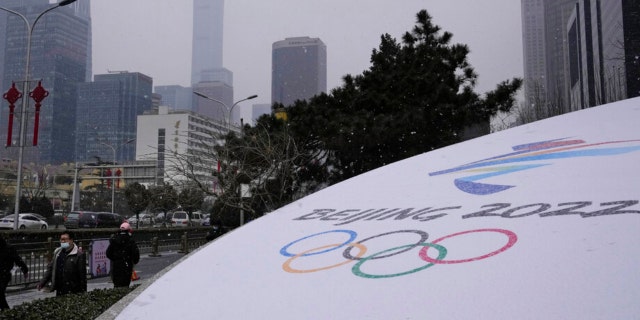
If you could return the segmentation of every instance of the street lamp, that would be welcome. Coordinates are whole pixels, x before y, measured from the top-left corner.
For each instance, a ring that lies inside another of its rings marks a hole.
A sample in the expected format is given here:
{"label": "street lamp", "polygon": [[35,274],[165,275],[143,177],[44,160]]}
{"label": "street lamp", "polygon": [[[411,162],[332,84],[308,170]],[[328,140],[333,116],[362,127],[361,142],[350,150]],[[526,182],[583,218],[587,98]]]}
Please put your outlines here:
{"label": "street lamp", "polygon": [[[128,140],[116,147],[108,143],[104,142],[100,142],[101,145],[103,145],[107,146],[112,149],[113,153],[112,163],[115,167],[116,161],[116,150],[120,147],[130,143],[136,140],[135,138]],[[113,177],[115,173],[114,171],[111,176],[112,183],[111,184],[112,195],[111,208],[111,212],[114,213],[115,195],[115,185],[113,182]]]}
{"label": "street lamp", "polygon": [[243,99],[236,101],[230,108],[223,102],[219,100],[210,97],[202,93],[197,91],[193,91],[194,94],[200,97],[220,104],[224,106],[227,113],[226,117],[227,123],[227,129],[229,133],[231,130],[231,113],[234,107],[239,103],[244,101],[253,99],[259,97],[256,95],[252,95]]}
{"label": "street lamp", "polygon": [[71,4],[77,0],[64,0],[47,9],[39,14],[31,24],[29,22],[25,15],[13,10],[4,7],[0,7],[0,10],[19,16],[24,22],[26,27],[27,43],[25,65],[25,76],[23,85],[22,108],[20,112],[20,123],[19,142],[18,146],[19,150],[18,155],[18,163],[16,183],[16,190],[14,211],[15,215],[14,224],[14,230],[18,229],[20,206],[20,200],[22,188],[22,166],[25,143],[26,124],[28,101],[30,57],[31,53],[31,40],[33,31],[36,24],[44,14],[57,8]]}
{"label": "street lamp", "polygon": [[[231,130],[231,113],[234,107],[239,103],[243,101],[249,100],[259,97],[256,95],[252,95],[240,100],[236,102],[229,109],[224,102],[210,97],[202,93],[195,91],[193,91],[194,94],[205,99],[216,102],[223,105],[227,111],[227,132],[229,133]],[[244,212],[242,208],[242,195],[243,197],[242,189],[243,189],[241,184],[240,191],[240,225],[244,225]],[[228,149],[227,152],[228,154]]]}

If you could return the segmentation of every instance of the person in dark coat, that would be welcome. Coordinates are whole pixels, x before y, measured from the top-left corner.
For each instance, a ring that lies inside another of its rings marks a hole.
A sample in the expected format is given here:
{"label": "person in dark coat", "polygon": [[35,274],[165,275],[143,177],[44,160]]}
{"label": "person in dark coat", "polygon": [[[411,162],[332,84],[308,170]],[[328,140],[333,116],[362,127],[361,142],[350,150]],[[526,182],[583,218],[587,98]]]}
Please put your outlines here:
{"label": "person in dark coat", "polygon": [[10,308],[6,299],[6,289],[11,279],[11,270],[13,269],[14,265],[19,267],[24,275],[25,279],[28,277],[28,267],[20,257],[14,247],[6,243],[5,239],[0,235],[0,311]]}
{"label": "person in dark coat", "polygon": [[110,238],[110,242],[105,254],[111,261],[111,274],[114,287],[128,287],[131,282],[132,273],[134,265],[138,263],[140,258],[139,249],[135,241],[132,237],[132,229],[129,223],[125,222],[121,224],[119,233]]}
{"label": "person in dark coat", "polygon": [[56,295],[59,296],[71,293],[79,293],[87,291],[87,286],[86,255],[74,242],[75,237],[73,233],[69,231],[64,231],[60,237],[60,246],[54,251],[52,260],[48,265],[43,278],[37,286],[38,290],[42,289],[50,280],[51,288],[56,291]]}

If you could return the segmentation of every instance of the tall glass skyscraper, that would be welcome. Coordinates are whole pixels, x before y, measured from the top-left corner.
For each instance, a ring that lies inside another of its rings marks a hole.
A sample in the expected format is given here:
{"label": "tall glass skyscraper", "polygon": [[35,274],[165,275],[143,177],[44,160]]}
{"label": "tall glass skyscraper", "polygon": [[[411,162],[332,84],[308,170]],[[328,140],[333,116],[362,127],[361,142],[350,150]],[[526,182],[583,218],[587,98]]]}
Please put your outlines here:
{"label": "tall glass skyscraper", "polygon": [[231,71],[223,68],[223,52],[224,0],[194,0],[193,5],[193,30],[192,53],[192,77],[191,84],[202,82],[220,81],[232,86],[233,80]]}
{"label": "tall glass skyscraper", "polygon": [[109,74],[95,75],[93,82],[82,83],[78,85],[78,98],[76,123],[77,137],[75,141],[76,149],[76,161],[96,161],[95,157],[99,157],[103,161],[111,162],[113,157],[113,147],[116,151],[116,162],[131,161],[135,159],[135,143],[127,143],[136,138],[136,121],[138,116],[152,109],[152,78],[143,74],[135,72],[114,72]]}
{"label": "tall glass skyscraper", "polygon": [[[89,1],[79,1],[71,5],[58,8],[42,16],[34,28],[31,41],[30,78],[30,91],[40,82],[49,94],[42,102],[40,113],[39,137],[37,147],[32,147],[34,128],[34,102],[29,98],[29,104],[23,162],[28,162],[57,164],[74,160],[75,122],[76,92],[77,84],[88,81],[91,73],[91,27]],[[0,11],[0,63],[2,67],[2,89],[5,93],[14,81],[21,92],[24,79],[27,40],[26,25],[19,16]],[[21,13],[32,23],[38,14],[53,6],[48,0],[3,1],[2,6]],[[14,118],[14,127],[11,141],[12,147],[0,149],[1,156],[5,159],[17,159],[18,148],[15,148],[19,140],[19,120]],[[7,101],[3,101],[0,116],[0,140],[6,144],[9,108],[5,107]],[[18,102],[15,109],[17,113],[22,104]]]}
{"label": "tall glass skyscraper", "polygon": [[[192,70],[191,89],[202,93],[211,98],[222,102],[229,109],[233,103],[233,72],[223,67],[223,34],[224,0],[193,0],[193,29],[192,52]],[[191,110],[202,115],[224,122],[229,121],[222,105],[213,101],[197,97],[193,97]]]}
{"label": "tall glass skyscraper", "polygon": [[640,61],[638,52],[640,47],[640,1],[631,0],[522,0],[522,12],[524,57],[525,97],[528,107],[539,108],[541,103],[545,104],[546,110],[539,118],[589,107],[640,95]]}
{"label": "tall glass skyscraper", "polygon": [[326,92],[327,82],[327,52],[326,46],[319,38],[301,37],[294,37],[273,43],[272,48],[272,103],[280,103],[286,106],[291,105],[297,100],[306,100],[322,92]]}

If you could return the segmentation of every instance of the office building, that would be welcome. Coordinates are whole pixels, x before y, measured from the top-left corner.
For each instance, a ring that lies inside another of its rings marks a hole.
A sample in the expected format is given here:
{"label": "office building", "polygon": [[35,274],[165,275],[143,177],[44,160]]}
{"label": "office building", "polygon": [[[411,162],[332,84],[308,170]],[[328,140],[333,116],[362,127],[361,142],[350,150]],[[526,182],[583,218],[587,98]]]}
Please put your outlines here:
{"label": "office building", "polygon": [[538,109],[538,118],[542,118],[640,95],[640,63],[637,58],[640,54],[640,2],[627,0],[522,0],[522,10],[524,61],[525,99],[527,107]]}
{"label": "office building", "polygon": [[273,43],[272,48],[272,88],[271,97],[272,103],[280,103],[286,106],[292,105],[297,100],[306,100],[322,92],[326,92],[327,82],[327,50],[325,45],[319,38],[301,37],[294,37]]}
{"label": "office building", "polygon": [[272,114],[271,113],[271,105],[267,103],[268,104],[254,104],[251,106],[250,113],[250,119],[249,117],[250,122],[244,121],[250,125],[254,125],[256,123],[257,119],[264,115]]}
{"label": "office building", "polygon": [[186,162],[190,162],[196,175],[205,183],[210,182],[212,187],[215,181],[212,173],[216,166],[216,160],[211,151],[216,142],[214,138],[216,134],[225,133],[227,129],[226,123],[213,120],[190,111],[170,111],[167,106],[161,106],[157,110],[138,116],[136,148],[136,161],[157,161],[157,183],[169,183],[174,184],[188,180],[179,172],[185,167]]}
{"label": "office building", "polygon": [[77,121],[75,125],[77,135],[75,141],[77,162],[95,161],[112,162],[114,149],[116,154],[115,161],[120,162],[134,160],[135,154],[136,125],[137,117],[152,109],[152,79],[142,73],[121,71],[108,74],[95,75],[93,82],[78,84]]}
{"label": "office building", "polygon": [[[30,91],[40,82],[49,95],[43,101],[40,109],[37,146],[33,146],[34,128],[34,101],[29,99],[25,144],[23,162],[58,164],[74,160],[74,144],[69,142],[75,140],[75,122],[76,92],[77,84],[88,81],[91,73],[91,25],[88,1],[79,1],[70,5],[57,8],[43,15],[37,23],[32,33],[31,42],[29,79]],[[0,11],[0,59],[3,93],[7,91],[13,82],[21,92],[24,84],[27,40],[26,25],[18,15]],[[17,1],[3,1],[2,6],[25,15],[31,24],[37,15],[54,6],[47,0],[29,0]],[[15,117],[10,147],[0,149],[3,158],[14,160],[18,158],[19,126],[20,121]],[[4,144],[7,140],[9,107],[2,107],[0,113],[0,139]],[[17,102],[16,113],[18,113],[23,103]]]}
{"label": "office building", "polygon": [[168,106],[171,111],[180,110],[189,110],[191,109],[193,97],[194,95],[191,87],[185,87],[178,85],[166,85],[162,86],[155,86],[153,91],[161,96],[160,104],[164,106]]}
{"label": "office building", "polygon": [[214,82],[200,82],[193,85],[193,91],[199,92],[217,101],[214,101],[196,96],[193,97],[192,111],[199,114],[224,123],[229,121],[235,123],[232,118],[230,112],[236,111],[231,109],[233,106],[233,87],[223,82],[216,81]]}

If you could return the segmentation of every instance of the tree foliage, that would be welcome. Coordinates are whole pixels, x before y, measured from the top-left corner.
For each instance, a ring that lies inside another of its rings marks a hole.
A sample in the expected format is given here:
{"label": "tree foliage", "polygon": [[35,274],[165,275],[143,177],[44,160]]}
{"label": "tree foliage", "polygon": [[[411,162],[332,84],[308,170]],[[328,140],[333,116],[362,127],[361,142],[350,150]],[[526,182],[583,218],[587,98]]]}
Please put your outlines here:
{"label": "tree foliage", "polygon": [[[398,41],[387,34],[382,35],[379,47],[372,51],[370,68],[357,76],[345,75],[341,86],[304,101],[296,101],[292,106],[272,105],[273,110],[285,110],[286,121],[273,114],[260,117],[254,127],[245,126],[242,133],[219,134],[211,140],[218,142],[205,154],[199,154],[197,159],[186,157],[181,161],[177,161],[179,176],[191,179],[202,191],[215,196],[214,218],[223,220],[225,224],[236,221],[240,212],[248,214],[249,220],[322,188],[384,165],[461,141],[464,129],[484,123],[489,129],[489,119],[498,112],[509,112],[515,101],[515,94],[523,82],[516,78],[499,83],[495,89],[482,95],[474,92],[477,76],[468,60],[469,48],[465,45],[451,43],[453,34],[441,31],[424,9],[417,14],[416,25]],[[201,166],[199,162],[211,163],[212,158],[219,168],[213,172],[214,188],[200,180],[193,169]],[[242,189],[248,189],[251,194],[241,194]]]}
{"label": "tree foliage", "polygon": [[203,191],[195,187],[187,187],[180,191],[178,195],[177,201],[181,208],[188,213],[190,219],[192,213],[200,209],[204,201],[205,195]]}
{"label": "tree foliage", "polygon": [[43,196],[39,197],[38,197],[31,199],[32,212],[35,213],[39,214],[47,218],[53,217],[54,213],[54,209],[52,204],[50,200],[47,198]]}
{"label": "tree foliage", "polygon": [[174,187],[170,185],[165,184],[165,185],[156,186],[149,189],[150,195],[150,203],[153,207],[150,209],[162,211],[164,215],[164,220],[166,220],[166,214],[171,211],[178,207],[178,194]]}
{"label": "tree foliage", "polygon": [[128,205],[131,210],[136,216],[136,221],[139,221],[139,214],[147,208],[150,202],[150,193],[148,189],[144,186],[136,182],[127,185],[124,191],[125,197],[127,201]]}
{"label": "tree foliage", "polygon": [[514,103],[514,95],[521,85],[521,79],[505,81],[483,97],[473,91],[478,77],[466,58],[470,50],[464,44],[451,44],[452,34],[448,32],[440,32],[440,28],[432,23],[431,17],[424,10],[417,13],[417,23],[411,32],[406,32],[400,43],[388,34],[383,35],[378,49],[372,51],[370,69],[357,76],[346,75],[342,86],[335,89],[329,94],[323,94],[315,97],[308,102],[299,101],[294,105],[286,108],[290,127],[295,137],[304,143],[310,153],[317,153],[319,149],[328,151],[324,162],[331,184],[390,163],[461,141],[461,134],[466,126],[486,121],[498,111],[508,111]]}

